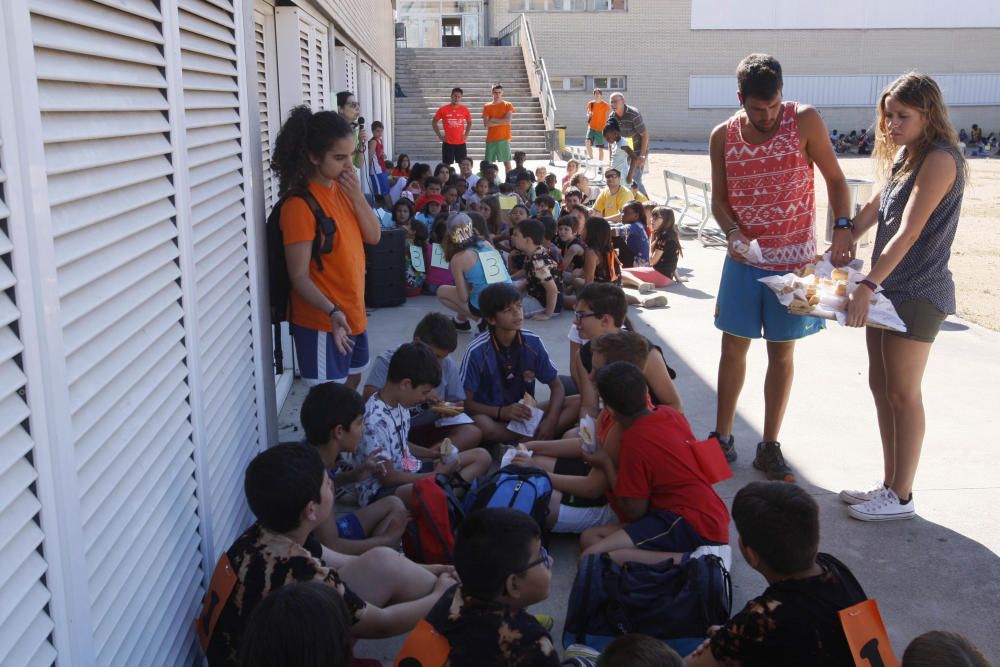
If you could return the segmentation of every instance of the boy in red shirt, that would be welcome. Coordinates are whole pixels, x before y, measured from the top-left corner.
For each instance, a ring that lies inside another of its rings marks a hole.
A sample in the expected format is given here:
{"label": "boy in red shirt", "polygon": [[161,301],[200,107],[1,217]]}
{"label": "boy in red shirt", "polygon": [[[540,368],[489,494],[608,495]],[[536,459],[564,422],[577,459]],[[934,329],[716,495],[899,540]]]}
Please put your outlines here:
{"label": "boy in red shirt", "polygon": [[467,148],[466,141],[472,127],[471,113],[467,107],[461,104],[463,89],[456,87],[451,90],[450,104],[444,105],[437,110],[432,122],[432,127],[442,142],[442,163],[447,165],[464,160],[467,156]]}
{"label": "boy in red shirt", "polygon": [[583,555],[607,553],[617,562],[637,561],[652,564],[671,558],[680,561],[684,555],[705,547],[728,545],[729,512],[701,470],[692,445],[696,440],[683,414],[665,405],[650,410],[647,400],[647,386],[641,370],[632,363],[618,361],[605,366],[597,374],[598,389],[607,409],[623,427],[617,467],[601,447],[589,461],[604,470],[628,525],[597,526],[585,532],[582,537]]}

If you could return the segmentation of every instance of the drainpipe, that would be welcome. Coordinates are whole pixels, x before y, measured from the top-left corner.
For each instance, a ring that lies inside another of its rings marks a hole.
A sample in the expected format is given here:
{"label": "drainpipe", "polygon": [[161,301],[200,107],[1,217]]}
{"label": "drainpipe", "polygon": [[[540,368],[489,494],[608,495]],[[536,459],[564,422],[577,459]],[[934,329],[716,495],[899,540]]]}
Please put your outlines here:
{"label": "drainpipe", "polygon": [[484,0],[484,14],[483,12],[484,23],[482,37],[483,45],[490,45],[492,36],[491,31],[491,26],[489,6],[489,0]]}

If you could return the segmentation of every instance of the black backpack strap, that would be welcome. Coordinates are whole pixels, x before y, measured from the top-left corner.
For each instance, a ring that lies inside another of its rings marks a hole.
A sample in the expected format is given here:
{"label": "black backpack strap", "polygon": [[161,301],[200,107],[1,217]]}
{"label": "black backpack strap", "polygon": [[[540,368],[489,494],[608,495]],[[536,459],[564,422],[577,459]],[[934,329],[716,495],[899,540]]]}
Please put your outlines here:
{"label": "black backpack strap", "polygon": [[293,197],[298,197],[304,200],[312,212],[316,221],[316,233],[312,245],[312,259],[316,264],[318,270],[323,272],[323,264],[322,255],[331,253],[333,240],[336,230],[336,222],[326,214],[311,191],[306,188],[302,189],[290,190],[285,196],[284,201]]}

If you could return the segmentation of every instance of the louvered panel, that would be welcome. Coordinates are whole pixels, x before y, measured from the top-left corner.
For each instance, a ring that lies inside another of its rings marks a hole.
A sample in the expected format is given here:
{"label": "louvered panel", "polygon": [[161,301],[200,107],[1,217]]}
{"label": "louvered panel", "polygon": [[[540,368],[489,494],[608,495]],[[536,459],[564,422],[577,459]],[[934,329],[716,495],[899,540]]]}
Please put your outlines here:
{"label": "louvered panel", "polygon": [[302,85],[302,95],[303,103],[312,108],[313,94],[313,87],[311,61],[311,34],[310,25],[301,21],[299,29],[299,44],[300,62]]}
{"label": "louvered panel", "polygon": [[22,397],[28,383],[21,366],[22,344],[14,328],[20,316],[14,301],[16,278],[11,269],[14,247],[7,234],[7,225],[11,212],[6,203],[7,176],[4,170],[5,146],[0,140],[0,461],[0,665],[53,665],[56,653],[49,639],[54,625],[47,612],[50,595],[45,583],[46,563],[41,550],[44,536],[37,520],[41,506],[33,490],[37,476],[32,457],[34,443],[27,430],[29,410]]}
{"label": "louvered panel", "polygon": [[260,136],[263,182],[264,215],[268,216],[277,199],[277,184],[271,171],[271,160],[274,137],[278,128],[272,126],[272,116],[276,125],[280,123],[280,114],[277,108],[276,85],[276,48],[274,26],[273,8],[266,6],[253,11],[254,31],[254,52],[256,63],[258,102],[258,117]]}
{"label": "louvered panel", "polygon": [[229,123],[234,124],[239,123],[239,116],[235,109],[231,108],[215,109],[208,108],[200,110],[190,108],[186,114],[186,121],[189,128],[207,127]]}
{"label": "louvered panel", "polygon": [[[183,318],[176,216],[170,117],[183,111],[169,107],[167,92],[168,57],[156,0],[32,0],[32,24],[51,208],[70,412],[77,468],[83,559],[98,665],[123,664],[124,656],[151,655],[150,648],[172,642],[171,655],[191,655],[195,644],[189,616],[202,578]],[[207,83],[222,73],[202,71]],[[152,662],[162,664],[163,652]]]}
{"label": "louvered panel", "polygon": [[[253,437],[253,425],[244,417],[250,417],[249,413],[242,413],[234,412],[231,419],[213,424],[212,432],[214,436],[228,443],[225,448],[221,448],[217,454],[221,461],[223,457],[231,457],[237,461],[244,457],[248,463],[254,452],[243,444]],[[236,383],[232,385],[232,392],[226,392],[229,400],[235,403],[252,393],[252,380],[244,376],[236,378]],[[242,477],[217,475],[211,478],[210,493],[215,493],[217,489],[225,487],[242,488]]]}
{"label": "louvered panel", "polygon": [[329,84],[328,77],[329,73],[328,54],[328,31],[324,25],[316,24],[313,28],[311,60],[312,64],[312,73],[315,93],[316,110],[329,109]]}
{"label": "louvered panel", "polygon": [[[220,287],[205,292],[207,298],[204,302],[206,306],[205,313],[199,321],[206,334],[204,341],[207,350],[210,350],[226,338],[223,334],[233,328],[233,333],[243,330],[245,323],[237,320],[244,316],[241,312],[250,305],[244,297],[238,278],[241,267],[237,265],[233,267],[220,264],[221,269],[216,272],[216,283]],[[215,363],[216,356],[212,356],[208,367]],[[250,317],[248,311],[244,317]],[[230,320],[223,319],[227,317],[234,318]]]}

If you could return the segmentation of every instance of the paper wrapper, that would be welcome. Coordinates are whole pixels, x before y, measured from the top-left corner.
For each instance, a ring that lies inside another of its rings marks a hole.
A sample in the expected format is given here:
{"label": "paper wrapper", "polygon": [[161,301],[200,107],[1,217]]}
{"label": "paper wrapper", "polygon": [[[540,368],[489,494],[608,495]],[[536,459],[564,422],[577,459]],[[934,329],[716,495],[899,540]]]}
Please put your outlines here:
{"label": "paper wrapper", "polygon": [[581,418],[579,426],[579,436],[581,440],[581,449],[588,454],[593,454],[596,450],[598,445],[596,435],[596,424],[593,417],[588,415]]}
{"label": "paper wrapper", "polygon": [[745,257],[751,264],[761,264],[763,261],[763,255],[758,240],[754,239],[748,243],[738,243],[734,246],[734,250]]}
{"label": "paper wrapper", "polygon": [[449,438],[445,438],[439,445],[440,454],[441,458],[441,462],[447,465],[457,461],[459,457],[459,449],[453,444]]}
{"label": "paper wrapper", "polygon": [[[862,260],[854,260],[847,266],[837,269],[829,262],[829,252],[818,261],[805,267],[799,272],[761,278],[758,280],[770,288],[781,304],[787,307],[790,313],[838,321],[842,326],[846,324],[848,297],[866,275],[859,270],[864,266]],[[866,324],[872,326],[898,331],[906,331],[905,323],[900,319],[889,299],[879,292],[871,297],[871,304]]]}
{"label": "paper wrapper", "polygon": [[510,448],[503,454],[499,468],[503,468],[511,464],[515,457],[519,454],[524,454],[529,457],[533,456],[533,451],[528,449],[522,445],[515,448]]}

